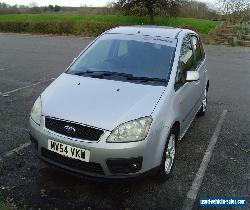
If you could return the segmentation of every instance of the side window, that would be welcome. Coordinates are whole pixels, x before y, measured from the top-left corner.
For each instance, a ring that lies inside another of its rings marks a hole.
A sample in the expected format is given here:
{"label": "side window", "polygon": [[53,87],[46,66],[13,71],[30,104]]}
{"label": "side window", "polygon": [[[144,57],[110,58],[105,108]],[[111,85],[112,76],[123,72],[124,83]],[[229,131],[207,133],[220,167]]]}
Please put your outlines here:
{"label": "side window", "polygon": [[178,89],[183,85],[185,84],[186,80],[186,74],[183,70],[182,72],[182,69],[178,67],[176,75],[175,89],[177,90]]}
{"label": "side window", "polygon": [[202,44],[201,40],[199,39],[200,44],[201,48],[202,56],[202,60],[205,59],[205,51]]}
{"label": "side window", "polygon": [[202,47],[199,40],[196,36],[192,36],[192,42],[194,50],[196,63],[198,66],[199,64],[203,59]]}
{"label": "side window", "polygon": [[194,55],[190,38],[190,36],[186,36],[183,40],[182,48],[181,49],[180,64],[183,71],[190,71],[195,70],[195,68]]}
{"label": "side window", "polygon": [[189,71],[195,70],[195,64],[194,55],[192,47],[192,42],[191,44],[190,36],[186,36],[183,40],[182,46],[181,49],[179,62],[178,69],[176,75],[176,83],[175,88],[177,89],[186,83],[186,72]]}

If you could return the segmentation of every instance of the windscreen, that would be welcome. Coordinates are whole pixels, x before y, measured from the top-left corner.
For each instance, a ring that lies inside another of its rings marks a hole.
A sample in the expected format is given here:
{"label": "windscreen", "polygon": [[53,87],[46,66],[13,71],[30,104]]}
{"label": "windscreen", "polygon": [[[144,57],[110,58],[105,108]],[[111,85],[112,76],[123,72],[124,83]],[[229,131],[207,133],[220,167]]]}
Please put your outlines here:
{"label": "windscreen", "polygon": [[176,40],[172,39],[146,36],[130,35],[106,34],[94,42],[76,61],[69,69],[67,73],[79,73],[89,71],[99,71],[116,72],[133,75],[135,77],[141,77],[152,78],[167,79],[169,73],[176,44]]}

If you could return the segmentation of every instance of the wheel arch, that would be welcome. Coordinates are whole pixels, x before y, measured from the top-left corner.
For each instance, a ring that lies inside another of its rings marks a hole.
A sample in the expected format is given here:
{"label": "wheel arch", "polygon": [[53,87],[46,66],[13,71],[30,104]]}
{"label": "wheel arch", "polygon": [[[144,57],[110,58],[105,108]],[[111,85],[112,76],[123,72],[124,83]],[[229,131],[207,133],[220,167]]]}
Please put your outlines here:
{"label": "wheel arch", "polygon": [[176,144],[180,138],[181,134],[181,125],[178,119],[174,119],[174,120],[169,122],[168,125],[164,126],[163,125],[163,129],[160,135],[160,140],[156,142],[158,143],[156,145],[153,140],[152,143],[152,147],[154,147],[155,151],[155,156],[154,163],[152,163],[156,166],[159,166],[162,160],[163,155],[164,151],[165,148],[168,142],[168,139],[172,131],[173,132],[174,132],[176,136]]}
{"label": "wheel arch", "polygon": [[180,125],[179,121],[175,121],[175,122],[172,127],[171,129],[172,133],[173,131],[177,137],[178,141],[179,140],[180,134]]}
{"label": "wheel arch", "polygon": [[[160,164],[161,163],[158,170],[158,173],[157,173],[160,178],[160,180],[164,180],[168,179],[172,172],[174,164],[174,161],[171,169],[171,170],[168,175],[162,175],[166,173],[163,172],[164,168],[165,156],[165,151],[168,144],[168,140],[172,132],[173,133],[175,134],[177,139],[179,139],[180,131],[180,125],[179,121],[175,121],[170,128],[169,131],[166,142],[165,143],[163,151],[161,156],[161,160]],[[175,141],[175,149],[177,146],[177,141]]]}

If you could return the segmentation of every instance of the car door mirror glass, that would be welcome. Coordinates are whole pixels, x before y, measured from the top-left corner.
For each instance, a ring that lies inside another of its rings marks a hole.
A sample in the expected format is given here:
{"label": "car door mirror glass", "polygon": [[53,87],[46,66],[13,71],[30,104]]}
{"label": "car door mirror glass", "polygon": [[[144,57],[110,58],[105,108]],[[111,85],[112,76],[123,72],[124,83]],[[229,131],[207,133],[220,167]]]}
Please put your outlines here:
{"label": "car door mirror glass", "polygon": [[199,72],[195,71],[187,71],[186,74],[186,81],[190,82],[193,81],[198,81],[199,79]]}

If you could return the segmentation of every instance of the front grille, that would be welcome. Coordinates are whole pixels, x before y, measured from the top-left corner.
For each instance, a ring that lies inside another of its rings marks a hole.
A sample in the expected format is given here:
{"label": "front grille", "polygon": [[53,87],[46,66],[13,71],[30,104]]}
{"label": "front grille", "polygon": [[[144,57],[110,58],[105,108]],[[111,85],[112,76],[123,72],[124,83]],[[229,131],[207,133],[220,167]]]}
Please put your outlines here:
{"label": "front grille", "polygon": [[75,169],[80,170],[84,172],[87,172],[99,174],[104,174],[104,172],[100,164],[92,162],[84,162],[79,160],[68,158],[56,153],[51,151],[44,148],[41,148],[41,153],[43,157],[47,158],[52,161],[69,167]]}
{"label": "front grille", "polygon": [[[64,121],[47,117],[45,119],[45,127],[50,130],[55,132],[69,137],[81,139],[86,140],[95,141],[99,140],[99,139],[104,132],[105,131],[101,130],[95,128],[89,127],[71,122]],[[69,126],[71,130],[69,130],[65,129],[65,127],[69,128]]]}

